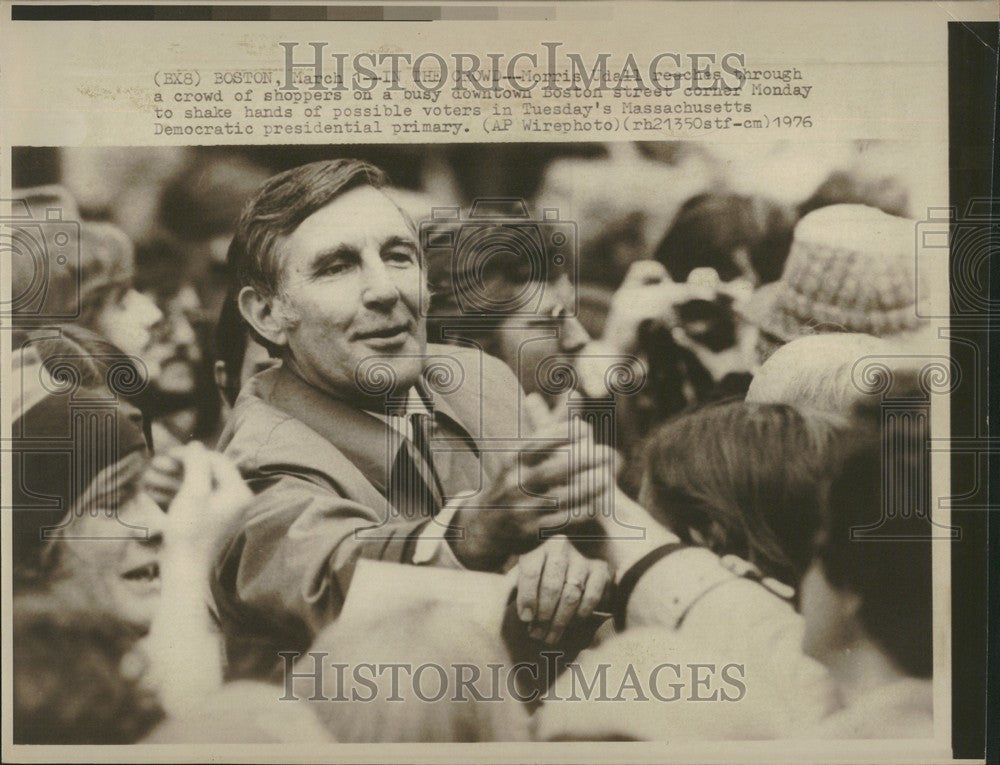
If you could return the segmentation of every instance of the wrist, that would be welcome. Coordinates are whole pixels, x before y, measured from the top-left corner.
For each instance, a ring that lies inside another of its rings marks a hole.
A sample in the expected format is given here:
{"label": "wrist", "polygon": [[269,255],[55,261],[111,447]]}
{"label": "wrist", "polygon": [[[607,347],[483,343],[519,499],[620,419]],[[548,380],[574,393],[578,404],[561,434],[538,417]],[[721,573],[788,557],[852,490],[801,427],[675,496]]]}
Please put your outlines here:
{"label": "wrist", "polygon": [[165,581],[190,582],[208,582],[215,560],[212,550],[192,542],[179,542],[172,545],[168,543],[164,546],[160,562],[160,571],[161,579]]}
{"label": "wrist", "polygon": [[489,533],[482,523],[478,522],[473,509],[460,507],[455,513],[449,526],[448,543],[459,562],[467,569],[482,571],[491,571],[499,569],[506,557],[504,553],[495,550]]}

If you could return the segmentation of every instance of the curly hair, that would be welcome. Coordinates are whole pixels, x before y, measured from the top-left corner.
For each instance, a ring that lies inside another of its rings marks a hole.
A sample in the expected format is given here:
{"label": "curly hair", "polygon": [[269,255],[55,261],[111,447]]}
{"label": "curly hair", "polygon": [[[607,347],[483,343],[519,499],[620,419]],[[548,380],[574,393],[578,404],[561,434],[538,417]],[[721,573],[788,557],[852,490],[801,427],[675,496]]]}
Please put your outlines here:
{"label": "curly hair", "polygon": [[138,742],[165,717],[154,693],[142,685],[141,663],[134,651],[137,636],[128,626],[103,613],[76,609],[45,594],[17,596],[13,606],[13,741],[18,744],[124,744]]}

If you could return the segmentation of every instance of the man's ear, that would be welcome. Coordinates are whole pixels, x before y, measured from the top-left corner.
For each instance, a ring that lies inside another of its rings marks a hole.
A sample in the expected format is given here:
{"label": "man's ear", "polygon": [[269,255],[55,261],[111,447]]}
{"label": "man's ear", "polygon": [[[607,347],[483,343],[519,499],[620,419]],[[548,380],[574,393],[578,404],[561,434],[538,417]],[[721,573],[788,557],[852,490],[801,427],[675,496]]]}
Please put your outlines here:
{"label": "man's ear", "polygon": [[240,312],[244,319],[259,335],[274,345],[280,347],[286,345],[287,341],[285,324],[279,311],[275,311],[275,302],[278,298],[266,298],[262,295],[252,286],[244,286],[238,296],[238,305]]}

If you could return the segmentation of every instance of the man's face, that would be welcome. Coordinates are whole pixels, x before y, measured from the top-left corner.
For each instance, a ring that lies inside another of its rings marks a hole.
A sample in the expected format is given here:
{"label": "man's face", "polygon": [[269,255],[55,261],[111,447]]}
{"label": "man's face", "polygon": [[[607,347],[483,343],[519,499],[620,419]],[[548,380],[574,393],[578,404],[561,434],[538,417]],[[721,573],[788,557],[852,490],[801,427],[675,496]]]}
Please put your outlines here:
{"label": "man's face", "polygon": [[[147,356],[155,358],[160,368],[160,374],[155,382],[160,391],[176,394],[192,394],[197,386],[197,369],[201,354],[194,322],[202,307],[196,291],[189,285],[185,285],[162,305],[163,319],[154,330],[153,341]],[[144,293],[147,297],[154,298],[151,293]]]}
{"label": "man's face", "polygon": [[156,380],[160,372],[159,358],[150,353],[153,343],[153,329],[164,316],[153,300],[129,287],[118,297],[103,307],[95,322],[94,329],[105,338],[127,354],[138,357],[144,362],[149,379]]}
{"label": "man's face", "polygon": [[426,328],[420,301],[427,291],[422,288],[425,276],[419,260],[417,242],[411,227],[395,205],[381,191],[367,186],[353,189],[308,217],[278,247],[283,276],[272,308],[284,331],[289,366],[307,381],[323,389],[350,396],[357,395],[356,373],[362,362],[373,357],[390,366],[401,390],[413,385],[421,374],[426,343]]}
{"label": "man's face", "polygon": [[497,352],[500,358],[517,373],[521,384],[526,393],[542,392],[551,405],[555,397],[540,391],[537,376],[539,366],[550,357],[573,356],[580,352],[590,338],[585,329],[574,316],[566,314],[574,306],[575,298],[573,285],[565,275],[544,286],[543,298],[534,316],[508,318],[497,330]]}

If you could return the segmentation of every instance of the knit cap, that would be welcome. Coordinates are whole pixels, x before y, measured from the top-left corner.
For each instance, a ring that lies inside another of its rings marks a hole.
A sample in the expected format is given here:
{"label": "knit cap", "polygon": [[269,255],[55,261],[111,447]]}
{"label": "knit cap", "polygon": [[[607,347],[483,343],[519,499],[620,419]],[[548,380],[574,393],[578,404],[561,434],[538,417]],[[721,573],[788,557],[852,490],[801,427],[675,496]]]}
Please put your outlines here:
{"label": "knit cap", "polygon": [[87,306],[93,306],[115,289],[130,286],[134,276],[135,262],[134,247],[128,236],[120,229],[108,223],[89,222],[81,223],[72,220],[47,219],[39,222],[11,223],[14,233],[11,244],[12,290],[14,322],[19,325],[81,319]]}
{"label": "knit cap", "polygon": [[757,291],[741,312],[745,319],[765,332],[785,342],[801,335],[817,332],[857,332],[886,337],[918,329],[921,325],[917,303],[927,296],[918,293],[915,256],[915,221],[887,214],[875,208],[862,205],[834,205],[814,211],[800,220],[795,229],[792,246],[780,280]]}
{"label": "knit cap", "polygon": [[51,529],[61,524],[98,477],[133,454],[145,452],[147,447],[139,411],[126,401],[120,400],[107,387],[98,386],[63,392],[51,392],[20,415],[12,424],[12,542],[15,573],[37,569],[44,545]]}

